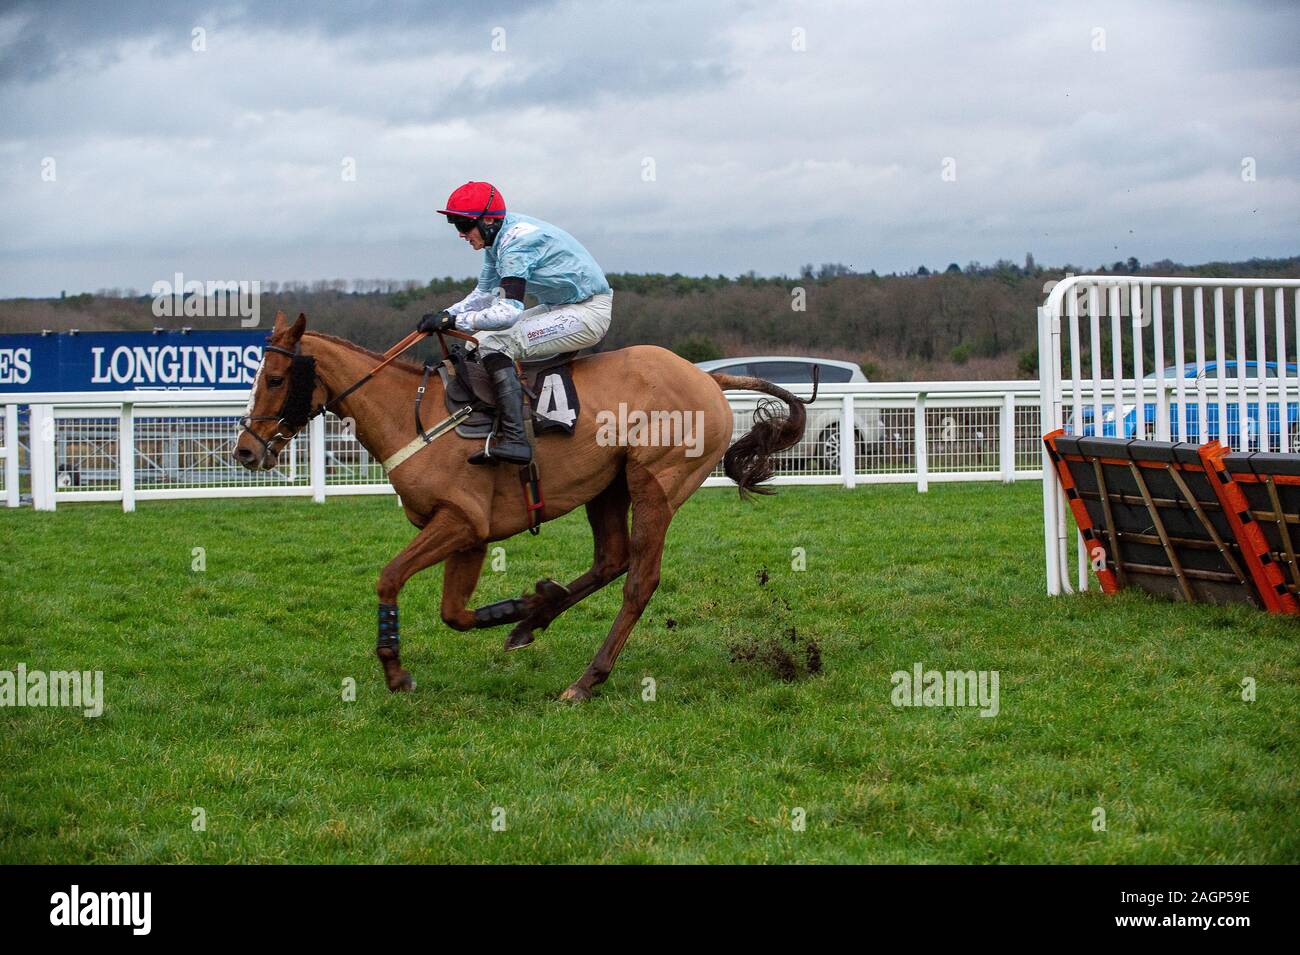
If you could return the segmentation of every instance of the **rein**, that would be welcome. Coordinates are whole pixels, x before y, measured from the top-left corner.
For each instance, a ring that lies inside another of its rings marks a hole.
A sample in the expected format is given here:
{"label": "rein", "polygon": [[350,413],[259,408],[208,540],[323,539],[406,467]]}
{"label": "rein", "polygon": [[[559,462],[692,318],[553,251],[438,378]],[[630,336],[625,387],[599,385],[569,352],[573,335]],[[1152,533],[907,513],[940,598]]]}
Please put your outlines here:
{"label": "rein", "polygon": [[[416,330],[410,333],[386,352],[379,364],[337,395],[312,409],[311,396],[315,389],[317,378],[315,357],[301,354],[301,341],[292,351],[270,343],[269,337],[263,351],[284,354],[291,359],[289,391],[278,413],[271,415],[245,415],[238,419],[241,430],[250,434],[261,444],[265,454],[278,454],[300,429],[312,419],[328,411],[368,382],[380,371],[411,347],[431,333]],[[278,426],[276,433],[268,441],[251,429],[251,423],[259,421],[276,421]],[[472,335],[450,329],[437,333],[445,357],[449,352],[442,338],[445,335],[471,342],[478,341]]]}

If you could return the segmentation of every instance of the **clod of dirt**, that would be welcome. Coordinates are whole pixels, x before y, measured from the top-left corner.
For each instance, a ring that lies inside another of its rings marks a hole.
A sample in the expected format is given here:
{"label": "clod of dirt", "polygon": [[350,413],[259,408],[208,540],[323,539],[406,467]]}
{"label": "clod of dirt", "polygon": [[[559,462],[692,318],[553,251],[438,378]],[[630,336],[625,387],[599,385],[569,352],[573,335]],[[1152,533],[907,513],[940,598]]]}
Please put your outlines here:
{"label": "clod of dirt", "polygon": [[667,629],[672,630],[677,626],[677,621],[671,617],[666,620],[665,624]]}
{"label": "clod of dirt", "polygon": [[[793,652],[774,636],[762,639],[751,638],[728,645],[731,663],[755,664],[765,670],[775,678],[787,683],[793,682],[802,677],[821,672],[822,664],[820,648],[816,641],[811,639],[804,640],[798,637],[793,627],[783,634],[794,645]],[[796,656],[801,650],[804,661],[802,672]]]}
{"label": "clod of dirt", "polygon": [[818,643],[814,640],[809,638],[805,646],[805,665],[809,674],[816,674],[822,672],[822,661],[820,648]]}
{"label": "clod of dirt", "polygon": [[793,682],[797,676],[797,665],[792,655],[777,641],[771,638],[760,641],[755,639],[734,643],[729,646],[731,662],[755,663],[783,682]]}
{"label": "clod of dirt", "polygon": [[765,586],[768,582],[770,578],[766,567],[763,567],[757,572],[756,577],[760,585],[761,586]]}

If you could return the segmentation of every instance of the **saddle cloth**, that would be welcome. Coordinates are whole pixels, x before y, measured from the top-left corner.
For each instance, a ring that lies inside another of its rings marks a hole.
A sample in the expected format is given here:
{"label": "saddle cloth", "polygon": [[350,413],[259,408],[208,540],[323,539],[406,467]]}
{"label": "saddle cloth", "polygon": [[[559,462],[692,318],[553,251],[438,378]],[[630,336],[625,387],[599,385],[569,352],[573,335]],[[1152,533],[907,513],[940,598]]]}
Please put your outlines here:
{"label": "saddle cloth", "polygon": [[[522,363],[524,386],[528,393],[534,432],[538,434],[556,432],[571,435],[580,410],[580,400],[572,379],[572,361],[587,352],[568,352],[531,362]],[[437,367],[444,386],[446,408],[451,413],[469,404],[475,410],[456,430],[460,436],[468,438],[484,437],[492,430],[495,419],[495,393],[488,373],[479,362],[469,360],[462,349],[456,347],[451,350],[451,356]]]}

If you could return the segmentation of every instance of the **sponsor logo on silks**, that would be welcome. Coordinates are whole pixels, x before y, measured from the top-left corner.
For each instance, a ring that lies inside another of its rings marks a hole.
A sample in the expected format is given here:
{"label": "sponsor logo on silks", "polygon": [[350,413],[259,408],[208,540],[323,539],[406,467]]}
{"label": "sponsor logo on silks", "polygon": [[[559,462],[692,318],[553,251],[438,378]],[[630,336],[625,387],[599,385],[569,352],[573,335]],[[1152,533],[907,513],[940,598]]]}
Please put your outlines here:
{"label": "sponsor logo on silks", "polygon": [[561,322],[559,323],[550,325],[535,329],[529,330],[526,337],[529,343],[546,338],[556,334],[561,334],[567,331],[568,326],[567,322]]}
{"label": "sponsor logo on silks", "polygon": [[522,222],[518,222],[505,231],[498,239],[496,246],[498,250],[516,239],[531,233],[537,231],[537,227],[530,223]]}
{"label": "sponsor logo on silks", "polygon": [[56,892],[51,897],[50,924],[54,926],[130,926],[134,935],[148,935],[151,930],[151,891],[98,892],[81,892],[78,885],[73,884],[69,892]]}
{"label": "sponsor logo on silks", "polygon": [[891,677],[894,688],[891,694],[891,701],[895,707],[981,707],[979,714],[982,718],[998,716],[1000,675],[998,671],[951,671],[923,670],[923,664],[917,662],[910,673],[904,670],[894,672]]}

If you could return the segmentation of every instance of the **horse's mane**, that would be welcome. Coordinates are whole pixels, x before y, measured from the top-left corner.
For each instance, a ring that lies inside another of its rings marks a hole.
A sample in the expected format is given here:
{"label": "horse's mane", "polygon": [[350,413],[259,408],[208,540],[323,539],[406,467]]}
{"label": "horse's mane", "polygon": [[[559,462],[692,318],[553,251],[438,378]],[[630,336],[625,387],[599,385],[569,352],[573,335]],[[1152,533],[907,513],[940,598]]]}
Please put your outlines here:
{"label": "horse's mane", "polygon": [[[303,335],[310,335],[322,340],[339,345],[353,351],[370,357],[377,363],[383,360],[383,355],[347,339],[317,331],[307,330]],[[399,358],[392,361],[388,367],[399,367],[411,372],[418,374],[422,373],[422,367],[404,359]]]}

